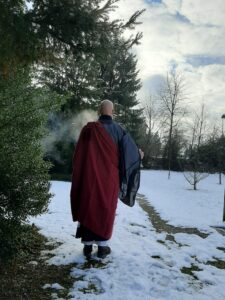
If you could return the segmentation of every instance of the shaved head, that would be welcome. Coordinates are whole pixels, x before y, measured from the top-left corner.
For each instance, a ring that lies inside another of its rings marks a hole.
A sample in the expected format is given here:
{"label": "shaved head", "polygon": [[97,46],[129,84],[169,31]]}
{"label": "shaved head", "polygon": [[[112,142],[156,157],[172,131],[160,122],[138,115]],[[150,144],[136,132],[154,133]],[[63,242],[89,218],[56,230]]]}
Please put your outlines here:
{"label": "shaved head", "polygon": [[113,116],[113,111],[114,107],[113,102],[112,102],[109,100],[103,100],[100,105],[99,111],[101,115],[108,115]]}

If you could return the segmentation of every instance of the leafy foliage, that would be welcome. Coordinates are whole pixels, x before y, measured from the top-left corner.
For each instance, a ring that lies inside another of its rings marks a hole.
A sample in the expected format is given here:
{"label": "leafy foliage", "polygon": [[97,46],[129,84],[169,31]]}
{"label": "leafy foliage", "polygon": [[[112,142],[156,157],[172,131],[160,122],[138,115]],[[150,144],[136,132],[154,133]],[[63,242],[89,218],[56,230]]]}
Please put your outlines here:
{"label": "leafy foliage", "polygon": [[49,164],[43,160],[43,153],[40,141],[44,133],[43,127],[47,119],[49,111],[58,108],[62,102],[62,98],[43,88],[36,88],[32,86],[27,71],[21,70],[16,75],[12,75],[6,80],[1,80],[0,99],[0,107],[1,111],[0,120],[0,231],[1,255],[10,251],[17,235],[20,229],[20,225],[27,220],[28,216],[34,216],[42,213],[46,210],[50,196],[49,191],[49,179],[48,172]]}

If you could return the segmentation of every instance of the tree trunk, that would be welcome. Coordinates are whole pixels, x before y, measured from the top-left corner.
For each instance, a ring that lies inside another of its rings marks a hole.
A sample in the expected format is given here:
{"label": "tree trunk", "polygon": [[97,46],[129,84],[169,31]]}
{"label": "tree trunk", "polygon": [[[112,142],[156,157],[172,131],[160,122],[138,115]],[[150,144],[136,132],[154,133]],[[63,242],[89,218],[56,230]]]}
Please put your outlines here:
{"label": "tree trunk", "polygon": [[197,175],[195,171],[194,174],[194,190],[197,190]]}
{"label": "tree trunk", "polygon": [[168,149],[168,171],[169,169],[168,175],[168,179],[170,179],[171,169],[171,147],[172,137],[173,121],[173,114],[172,112],[170,126],[169,134]]}
{"label": "tree trunk", "polygon": [[225,221],[225,189],[224,191],[224,203],[223,216],[223,221]]}

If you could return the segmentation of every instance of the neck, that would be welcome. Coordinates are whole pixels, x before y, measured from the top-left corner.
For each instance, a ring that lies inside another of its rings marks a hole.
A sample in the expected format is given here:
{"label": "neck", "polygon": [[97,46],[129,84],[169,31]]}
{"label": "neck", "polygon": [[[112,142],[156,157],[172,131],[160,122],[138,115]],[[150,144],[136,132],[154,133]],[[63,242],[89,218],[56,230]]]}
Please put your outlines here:
{"label": "neck", "polygon": [[112,120],[112,116],[110,115],[105,114],[101,114],[99,117],[99,119],[105,119]]}
{"label": "neck", "polygon": [[112,118],[113,116],[111,114],[103,113],[99,116],[103,116],[110,117]]}

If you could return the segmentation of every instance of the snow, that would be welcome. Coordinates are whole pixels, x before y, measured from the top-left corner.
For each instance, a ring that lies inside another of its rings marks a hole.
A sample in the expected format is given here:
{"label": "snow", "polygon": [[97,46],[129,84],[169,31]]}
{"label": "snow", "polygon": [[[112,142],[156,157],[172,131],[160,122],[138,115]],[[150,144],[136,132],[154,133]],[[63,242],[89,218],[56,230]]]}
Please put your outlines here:
{"label": "snow", "polygon": [[[76,227],[71,218],[69,194],[70,190],[70,183],[62,182],[52,182],[51,192],[55,194],[50,204],[48,213],[31,219],[40,229],[41,233],[45,235],[52,242],[61,243],[51,252],[55,255],[48,260],[48,264],[64,265],[72,263],[71,274],[75,281],[70,291],[70,299],[93,299],[106,300],[111,299],[118,300],[122,299],[137,300],[142,299],[181,300],[220,300],[225,299],[225,270],[216,267],[205,263],[216,259],[225,260],[225,253],[220,249],[225,247],[225,238],[209,225],[221,225],[221,218],[223,199],[223,187],[218,185],[216,178],[213,174],[199,185],[200,191],[191,191],[181,174],[172,172],[171,181],[167,181],[167,173],[162,171],[142,171],[140,193],[145,195],[160,214],[162,218],[167,220],[174,225],[196,227],[209,234],[205,239],[195,234],[179,233],[173,234],[175,242],[168,240],[166,231],[158,234],[146,214],[136,201],[135,207],[129,208],[119,201],[116,217],[113,236],[110,242],[112,252],[109,257],[102,261],[103,265],[99,267],[94,265],[88,268],[84,266],[85,260],[82,254],[82,245],[79,240],[74,238]],[[197,279],[180,271],[183,267],[189,268],[193,265],[199,269],[193,272]],[[57,299],[57,288],[53,296]]]}
{"label": "snow", "polygon": [[167,178],[167,172],[163,171],[142,171],[142,175],[141,186],[139,192],[145,195],[164,220],[168,220],[168,223],[175,226],[195,227],[201,230],[211,231],[210,226],[225,226],[222,222],[224,195],[224,185],[219,185],[218,182],[219,177],[217,174],[211,175],[202,181],[197,186],[198,190],[194,191],[185,179],[182,173],[172,172],[170,181]]}
{"label": "snow", "polygon": [[54,284],[45,284],[43,287],[43,289],[52,288],[53,289],[60,290],[64,289],[61,285],[57,283],[52,283]]}

